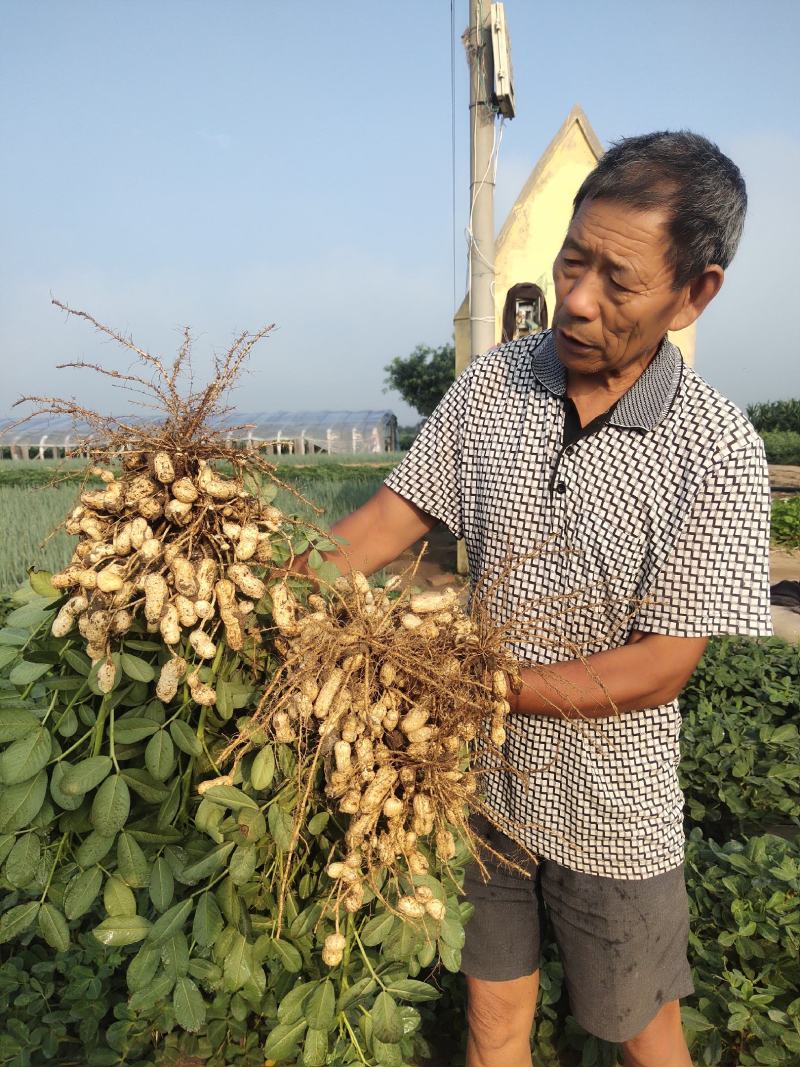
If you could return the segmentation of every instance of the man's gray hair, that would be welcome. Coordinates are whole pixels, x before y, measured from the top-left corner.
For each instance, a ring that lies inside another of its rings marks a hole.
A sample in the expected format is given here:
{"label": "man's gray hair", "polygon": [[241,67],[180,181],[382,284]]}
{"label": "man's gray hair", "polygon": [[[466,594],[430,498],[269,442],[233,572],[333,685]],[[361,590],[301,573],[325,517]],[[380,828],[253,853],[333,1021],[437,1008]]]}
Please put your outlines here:
{"label": "man's gray hair", "polygon": [[714,263],[726,269],[734,257],[742,233],[747,205],[746,185],[738,167],[712,142],[700,135],[687,131],[662,131],[623,139],[613,144],[584,181],[574,199],[573,217],[585,200],[602,199],[618,201],[638,209],[665,208],[669,216],[668,229],[672,248],[668,257],[674,268],[673,286],[679,288]]}

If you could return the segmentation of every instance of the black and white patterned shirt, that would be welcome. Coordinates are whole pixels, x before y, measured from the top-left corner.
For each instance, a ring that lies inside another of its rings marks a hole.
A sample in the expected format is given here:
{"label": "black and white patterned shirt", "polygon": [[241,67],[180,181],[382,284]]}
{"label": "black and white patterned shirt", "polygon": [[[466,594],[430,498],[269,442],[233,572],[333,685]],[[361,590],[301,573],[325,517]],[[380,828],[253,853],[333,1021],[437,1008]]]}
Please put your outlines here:
{"label": "black and white patterned shirt", "polygon": [[[754,636],[771,633],[768,580],[770,496],[762,441],[741,412],[683,363],[679,350],[666,339],[643,374],[608,413],[581,434],[566,432],[566,375],[550,331],[497,347],[472,363],[455,381],[386,485],[465,538],[473,589],[495,585],[491,613],[510,626],[508,645],[526,664],[548,664],[623,646],[633,630],[690,637],[731,633]],[[495,773],[487,783],[487,801],[503,826],[536,853],[580,872],[638,880],[669,870],[683,863],[683,799],[678,783],[680,714],[675,703],[592,721],[515,715],[504,751],[510,764],[530,777]]]}

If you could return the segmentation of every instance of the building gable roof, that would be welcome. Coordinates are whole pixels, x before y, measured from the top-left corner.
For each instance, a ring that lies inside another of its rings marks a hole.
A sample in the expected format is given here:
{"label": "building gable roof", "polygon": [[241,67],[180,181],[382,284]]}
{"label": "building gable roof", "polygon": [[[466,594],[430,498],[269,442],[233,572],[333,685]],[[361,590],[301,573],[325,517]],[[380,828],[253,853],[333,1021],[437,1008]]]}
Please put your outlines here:
{"label": "building gable roof", "polygon": [[579,128],[597,161],[605,152],[598,137],[581,106],[577,104],[572,108],[564,122],[554,136],[537,162],[509,212],[496,240],[496,251],[500,248],[513,224],[517,211],[528,199],[549,164],[567,138],[574,125]]}

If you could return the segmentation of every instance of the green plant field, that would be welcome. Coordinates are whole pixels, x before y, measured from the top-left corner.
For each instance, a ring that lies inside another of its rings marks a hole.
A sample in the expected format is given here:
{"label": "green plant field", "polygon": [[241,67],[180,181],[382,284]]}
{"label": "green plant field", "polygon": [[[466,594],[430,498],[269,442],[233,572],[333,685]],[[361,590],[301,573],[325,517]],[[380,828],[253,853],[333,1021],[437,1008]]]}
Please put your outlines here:
{"label": "green plant field", "polygon": [[[276,473],[280,479],[289,482],[326,480],[347,481],[364,473],[382,473],[385,477],[398,463],[405,453],[369,453],[348,455],[287,455],[275,457]],[[83,460],[45,461],[0,461],[0,486],[15,487],[48,486],[57,480],[80,482],[86,465]]]}
{"label": "green plant field", "polygon": [[60,531],[48,539],[48,535],[62,520],[74,503],[77,493],[75,485],[63,485],[46,488],[11,488],[0,485],[0,591],[5,592],[18,587],[24,580],[29,567],[34,566],[39,569],[56,570],[67,562],[75,539]]}
{"label": "green plant field", "polygon": [[772,511],[772,538],[775,543],[791,548],[800,548],[800,497],[776,500],[773,504]]}
{"label": "green plant field", "polygon": [[[52,571],[64,566],[69,558],[74,540],[61,531],[48,538],[76,501],[78,485],[68,483],[52,486],[11,486],[0,484],[0,592],[10,591],[23,583],[29,566]],[[286,513],[298,515],[326,527],[363,504],[379,487],[385,475],[382,469],[374,470],[365,467],[347,468],[347,477],[326,478],[304,477],[291,480],[296,491],[324,510],[321,515],[289,491],[281,489],[276,502]]]}

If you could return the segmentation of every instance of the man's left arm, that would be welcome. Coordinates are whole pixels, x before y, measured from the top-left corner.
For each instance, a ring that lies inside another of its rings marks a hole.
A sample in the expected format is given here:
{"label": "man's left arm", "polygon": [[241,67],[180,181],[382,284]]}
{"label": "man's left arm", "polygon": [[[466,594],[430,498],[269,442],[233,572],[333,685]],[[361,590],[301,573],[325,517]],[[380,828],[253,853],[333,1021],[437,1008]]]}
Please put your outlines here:
{"label": "man's left arm", "polygon": [[669,558],[658,571],[634,618],[632,636],[624,646],[574,661],[523,669],[523,690],[515,696],[512,707],[517,713],[575,718],[600,718],[662,705],[674,699],[692,675],[710,636],[728,634],[755,636],[772,634],[769,598],[770,491],[763,445],[753,431],[752,436],[712,465],[697,495]]}
{"label": "man's left arm", "polygon": [[576,660],[535,668],[522,668],[523,688],[511,697],[512,711],[519,714],[588,719],[609,717],[620,713],[660,706],[674,700],[693,673],[707,644],[708,637],[684,638],[658,634],[647,634],[636,631],[625,646]]}

